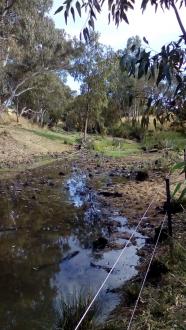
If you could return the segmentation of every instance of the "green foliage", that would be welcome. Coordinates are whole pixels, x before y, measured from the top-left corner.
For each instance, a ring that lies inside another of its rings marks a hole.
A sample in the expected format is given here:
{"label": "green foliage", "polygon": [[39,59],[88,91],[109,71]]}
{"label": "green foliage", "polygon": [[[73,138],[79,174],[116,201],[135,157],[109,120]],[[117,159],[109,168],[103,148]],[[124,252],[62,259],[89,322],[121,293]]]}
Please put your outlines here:
{"label": "green foliage", "polygon": [[124,122],[126,123],[122,123],[119,125],[115,125],[110,131],[110,132],[113,136],[120,137],[128,139],[134,139],[138,141],[140,141],[142,140],[145,133],[143,128],[142,128],[140,124],[137,123],[134,125],[133,126],[131,122]]}
{"label": "green foliage", "polygon": [[[99,128],[101,121],[100,115],[103,110],[107,105],[108,100],[106,93],[106,79],[108,68],[107,70],[106,55],[106,47],[99,43],[97,34],[92,33],[90,37],[90,42],[86,45],[84,45],[83,50],[79,57],[74,60],[71,72],[72,76],[81,83],[81,95],[77,97],[72,105],[72,110],[75,117],[83,122],[83,126],[86,136],[87,130],[91,129],[97,126]],[[82,123],[77,125],[82,127]]]}
{"label": "green foliage", "polygon": [[147,132],[144,137],[142,142],[142,146],[149,150],[155,148],[159,148],[157,149],[161,150],[165,148],[171,149],[175,151],[183,150],[186,144],[186,135],[181,133],[169,130],[165,131],[166,130],[163,131]]}
{"label": "green foliage", "polygon": [[[179,193],[178,201],[183,203],[185,202],[186,188],[186,180],[181,181],[183,182],[178,182],[175,187],[172,193],[172,197],[174,197],[178,195]],[[181,170],[180,174],[182,174],[186,172],[186,161],[184,161],[182,162],[176,163],[172,168],[172,170],[173,172],[177,170]]]}
{"label": "green foliage", "polygon": [[66,38],[64,30],[56,29],[53,21],[47,14],[52,5],[52,1],[50,0],[29,1],[25,0],[23,5],[22,1],[16,0],[10,11],[5,11],[5,15],[2,19],[6,22],[3,33],[10,27],[10,30],[3,38],[7,41],[2,44],[3,62],[0,58],[0,68],[4,79],[0,79],[1,103],[6,105],[15,102],[15,99],[32,88],[33,88],[32,83],[35,78],[41,76],[47,72],[53,72],[61,71],[61,75],[65,75],[63,70],[68,68],[67,67],[74,54],[74,45],[72,41]]}
{"label": "green foliage", "polygon": [[[28,117],[31,117],[33,120],[38,122],[41,126],[48,123],[51,127],[57,123],[62,117],[68,104],[71,100],[72,97],[70,93],[70,89],[64,84],[60,77],[53,73],[47,73],[43,75],[33,79],[33,81],[29,83],[31,90],[29,90],[18,98],[18,110],[16,111],[20,111],[24,108],[26,109],[30,109],[33,111],[28,113]],[[44,116],[41,115],[43,110]]]}

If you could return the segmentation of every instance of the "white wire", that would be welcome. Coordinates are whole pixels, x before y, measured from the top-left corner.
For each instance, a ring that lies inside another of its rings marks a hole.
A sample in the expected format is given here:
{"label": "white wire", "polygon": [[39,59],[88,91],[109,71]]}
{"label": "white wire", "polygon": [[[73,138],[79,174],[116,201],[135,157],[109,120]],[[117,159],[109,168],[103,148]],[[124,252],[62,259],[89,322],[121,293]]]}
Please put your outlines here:
{"label": "white wire", "polygon": [[145,275],[140,291],[134,307],[129,323],[127,329],[128,330],[130,329],[132,321],[133,321],[134,315],[135,314],[138,303],[146,281],[148,273],[150,269],[151,264],[154,257],[159,240],[163,227],[166,217],[167,214],[166,213],[162,222],[158,237],[157,238],[155,246],[153,250],[153,253],[152,253],[150,261],[146,272]]}
{"label": "white wire", "polygon": [[139,221],[128,241],[122,250],[114,264],[103,282],[92,300],[87,308],[85,312],[81,318],[79,322],[75,328],[75,330],[79,330],[78,329],[80,326],[85,317],[95,301],[99,294],[102,289],[110,276],[112,272],[116,266],[119,260],[123,254],[125,250],[129,244],[131,240],[136,232],[142,221],[145,217],[147,213],[154,201],[154,197],[153,199],[149,205],[145,212]]}

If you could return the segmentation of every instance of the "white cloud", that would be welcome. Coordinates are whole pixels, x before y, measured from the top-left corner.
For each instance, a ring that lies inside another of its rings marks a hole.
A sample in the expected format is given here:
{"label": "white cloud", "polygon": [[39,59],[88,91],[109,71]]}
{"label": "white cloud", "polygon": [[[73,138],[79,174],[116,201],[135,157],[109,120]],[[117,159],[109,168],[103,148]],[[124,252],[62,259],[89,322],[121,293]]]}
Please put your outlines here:
{"label": "white cloud", "polygon": [[[171,41],[172,40],[177,40],[181,32],[173,10],[165,10],[164,12],[159,8],[156,14],[153,6],[148,6],[143,15],[140,9],[140,5],[141,1],[138,1],[138,5],[133,12],[132,10],[128,12],[128,16],[130,24],[129,25],[124,22],[122,22],[118,28],[112,23],[108,26],[107,9],[106,4],[104,7],[101,15],[97,15],[96,30],[101,33],[100,41],[103,43],[112,47],[116,50],[125,47],[127,39],[132,36],[139,35],[142,39],[144,35],[149,40],[150,46],[154,49],[158,51],[163,44]],[[67,26],[65,25],[63,13],[59,13],[53,17],[55,21],[57,27],[61,28],[65,28],[68,34],[73,35],[79,36],[80,31],[83,27],[86,20],[86,15],[84,20],[77,17],[75,24],[71,18],[70,18]],[[61,4],[62,0],[54,0],[54,8],[53,13]],[[185,13],[185,6],[180,11],[184,23],[183,17]]]}

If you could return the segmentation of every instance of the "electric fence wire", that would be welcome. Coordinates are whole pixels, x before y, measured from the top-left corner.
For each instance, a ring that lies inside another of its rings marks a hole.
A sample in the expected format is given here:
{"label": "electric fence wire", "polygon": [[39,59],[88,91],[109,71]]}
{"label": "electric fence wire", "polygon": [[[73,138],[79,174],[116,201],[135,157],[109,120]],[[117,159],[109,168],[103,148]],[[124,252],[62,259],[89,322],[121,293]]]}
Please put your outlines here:
{"label": "electric fence wire", "polygon": [[97,298],[99,294],[102,289],[113,271],[123,254],[129,244],[137,231],[141,223],[145,218],[147,213],[151,207],[154,202],[155,202],[155,198],[153,198],[143,215],[140,219],[138,223],[130,237],[128,241],[122,250],[117,259],[113,265],[105,279],[102,283],[100,287],[84,313],[79,322],[75,328],[75,330],[78,330],[81,324],[92,306]]}
{"label": "electric fence wire", "polygon": [[165,221],[167,214],[165,214],[165,215],[160,228],[159,234],[156,241],[153,251],[151,256],[150,261],[148,265],[147,270],[144,277],[139,294],[136,301],[131,317],[128,325],[127,330],[130,330],[133,319],[138,305],[139,301],[141,297],[142,292],[145,285],[146,280],[154,257],[160,237]]}

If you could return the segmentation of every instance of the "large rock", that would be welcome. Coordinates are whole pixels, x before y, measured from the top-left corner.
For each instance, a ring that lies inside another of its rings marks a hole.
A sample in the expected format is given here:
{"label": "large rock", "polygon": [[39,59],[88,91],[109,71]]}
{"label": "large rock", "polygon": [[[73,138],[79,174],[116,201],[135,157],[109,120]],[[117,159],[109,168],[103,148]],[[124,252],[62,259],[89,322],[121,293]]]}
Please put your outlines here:
{"label": "large rock", "polygon": [[100,249],[104,249],[107,244],[108,244],[108,240],[105,238],[101,236],[101,238],[100,236],[97,240],[93,241],[93,249],[95,250]]}
{"label": "large rock", "polygon": [[143,170],[139,170],[135,172],[135,179],[138,181],[144,181],[148,179],[149,177],[148,172]]}
{"label": "large rock", "polygon": [[122,197],[123,196],[122,193],[115,191],[116,192],[106,191],[101,191],[100,190],[99,195],[103,195],[105,197],[114,197],[114,198],[118,197]]}

